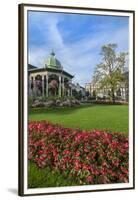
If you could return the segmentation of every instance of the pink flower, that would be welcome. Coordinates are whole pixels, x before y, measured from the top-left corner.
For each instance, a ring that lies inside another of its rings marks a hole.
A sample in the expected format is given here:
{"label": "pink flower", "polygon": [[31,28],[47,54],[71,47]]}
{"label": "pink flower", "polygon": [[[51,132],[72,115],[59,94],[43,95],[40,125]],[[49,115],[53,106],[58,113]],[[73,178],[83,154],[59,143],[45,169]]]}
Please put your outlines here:
{"label": "pink flower", "polygon": [[39,150],[38,153],[40,155],[44,153],[44,151],[43,150]]}
{"label": "pink flower", "polygon": [[86,179],[86,180],[88,183],[92,183],[93,181],[93,177],[92,176],[88,176]]}
{"label": "pink flower", "polygon": [[75,160],[74,162],[74,166],[75,170],[77,170],[81,169],[81,164],[79,160]]}
{"label": "pink flower", "polygon": [[70,151],[68,150],[64,150],[63,154],[66,155],[70,154]]}
{"label": "pink flower", "polygon": [[79,157],[80,156],[80,152],[78,151],[76,152],[75,153],[75,157]]}

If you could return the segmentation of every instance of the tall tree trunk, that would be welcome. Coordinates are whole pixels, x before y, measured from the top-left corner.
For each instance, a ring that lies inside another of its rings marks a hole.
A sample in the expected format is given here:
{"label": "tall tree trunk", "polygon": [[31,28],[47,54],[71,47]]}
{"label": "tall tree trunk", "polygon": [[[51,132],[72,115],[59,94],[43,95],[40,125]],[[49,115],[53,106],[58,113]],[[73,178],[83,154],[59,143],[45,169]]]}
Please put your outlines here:
{"label": "tall tree trunk", "polygon": [[114,88],[112,88],[111,91],[112,102],[115,103],[115,99]]}

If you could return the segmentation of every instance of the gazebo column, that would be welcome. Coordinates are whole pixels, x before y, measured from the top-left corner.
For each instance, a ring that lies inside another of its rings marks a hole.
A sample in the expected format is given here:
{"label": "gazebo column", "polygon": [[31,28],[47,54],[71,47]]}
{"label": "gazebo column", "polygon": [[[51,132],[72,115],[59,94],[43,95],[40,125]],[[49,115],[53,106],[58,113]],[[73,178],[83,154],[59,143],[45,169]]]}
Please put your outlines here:
{"label": "gazebo column", "polygon": [[48,97],[48,78],[49,78],[47,74],[46,79],[46,97]]}
{"label": "gazebo column", "polygon": [[64,96],[64,77],[62,77],[62,96]]}
{"label": "gazebo column", "polygon": [[37,91],[35,90],[37,90],[36,85],[36,81],[34,76],[33,85],[34,94],[35,98],[37,95]]}
{"label": "gazebo column", "polygon": [[72,96],[72,88],[71,86],[70,92],[71,98]]}
{"label": "gazebo column", "polygon": [[70,89],[68,89],[68,98],[70,95]]}
{"label": "gazebo column", "polygon": [[31,87],[33,82],[33,80],[31,78],[29,81],[29,95],[32,96],[33,96],[33,88]]}
{"label": "gazebo column", "polygon": [[70,79],[70,95],[72,98],[72,81]]}
{"label": "gazebo column", "polygon": [[32,75],[30,78],[30,92],[31,96],[34,96],[34,77]]}
{"label": "gazebo column", "polygon": [[59,84],[58,93],[61,98],[61,76],[59,76]]}
{"label": "gazebo column", "polygon": [[44,98],[44,75],[42,75],[42,95]]}
{"label": "gazebo column", "polygon": [[28,82],[28,91],[30,97],[31,95],[31,77],[29,77]]}

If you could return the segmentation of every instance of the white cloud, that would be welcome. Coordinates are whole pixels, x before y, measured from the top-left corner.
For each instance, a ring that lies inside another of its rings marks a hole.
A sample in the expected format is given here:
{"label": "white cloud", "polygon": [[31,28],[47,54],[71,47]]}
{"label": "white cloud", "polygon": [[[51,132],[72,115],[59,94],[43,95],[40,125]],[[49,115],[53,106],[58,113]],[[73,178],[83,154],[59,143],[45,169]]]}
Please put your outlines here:
{"label": "white cloud", "polygon": [[[29,50],[29,63],[30,63],[38,67],[43,66],[44,61],[47,57],[51,50],[52,49],[54,49],[58,59],[60,60],[65,70],[72,74],[75,74],[75,80],[83,85],[91,80],[91,76],[94,68],[99,62],[98,58],[99,58],[100,49],[103,44],[110,43],[117,43],[119,47],[120,46],[121,46],[120,50],[126,50],[128,45],[128,41],[127,28],[123,27],[114,32],[112,30],[108,30],[103,32],[102,31],[96,34],[90,33],[89,33],[87,37],[83,38],[79,41],[77,41],[73,43],[68,44],[68,43],[64,41],[62,36],[64,32],[60,33],[58,26],[60,22],[60,17],[59,19],[57,14],[56,16],[52,17],[48,17],[45,21],[41,21],[42,19],[42,17],[33,19],[35,24],[36,23],[37,23],[40,31],[42,31],[46,39],[41,47],[35,46],[31,46]],[[41,26],[40,27],[40,22],[41,22]],[[105,26],[104,29],[105,31]]]}

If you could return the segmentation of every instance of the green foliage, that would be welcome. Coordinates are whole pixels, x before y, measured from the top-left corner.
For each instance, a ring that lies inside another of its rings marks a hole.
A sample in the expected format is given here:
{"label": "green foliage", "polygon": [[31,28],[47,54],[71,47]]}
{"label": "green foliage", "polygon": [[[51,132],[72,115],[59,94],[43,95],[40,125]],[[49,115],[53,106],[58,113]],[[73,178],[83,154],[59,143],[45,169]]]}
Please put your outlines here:
{"label": "green foliage", "polygon": [[[74,97],[75,98],[79,100],[81,100],[83,97],[83,95],[81,91],[79,91],[73,90],[72,93]],[[87,94],[88,94],[88,93],[87,92]]]}
{"label": "green foliage", "polygon": [[28,187],[31,188],[53,187],[64,186],[72,186],[77,184],[78,183],[74,181],[72,177],[69,177],[66,173],[62,174],[57,170],[51,171],[51,169],[47,167],[47,168],[42,169],[36,166],[34,163],[30,162],[28,164]]}
{"label": "green foliage", "polygon": [[34,99],[32,98],[34,97],[29,96],[28,99],[28,107],[30,108],[32,105]]}

